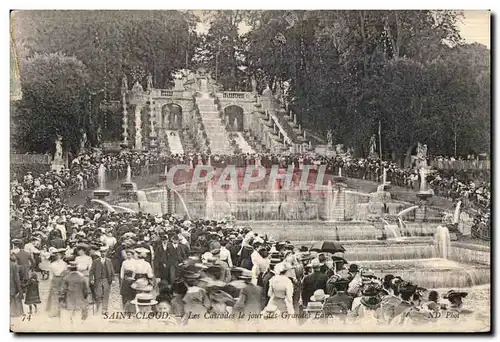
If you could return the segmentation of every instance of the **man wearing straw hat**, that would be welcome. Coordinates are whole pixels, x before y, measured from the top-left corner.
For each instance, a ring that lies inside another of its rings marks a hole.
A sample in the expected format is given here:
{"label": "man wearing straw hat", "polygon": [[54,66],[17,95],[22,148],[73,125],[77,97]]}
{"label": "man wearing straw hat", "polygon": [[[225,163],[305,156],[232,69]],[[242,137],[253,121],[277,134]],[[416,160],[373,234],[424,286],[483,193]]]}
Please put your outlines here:
{"label": "man wearing straw hat", "polygon": [[317,259],[313,259],[310,265],[313,269],[313,273],[305,277],[303,281],[302,288],[302,304],[306,308],[312,294],[317,290],[321,290],[326,291],[327,276],[321,272],[321,264]]}

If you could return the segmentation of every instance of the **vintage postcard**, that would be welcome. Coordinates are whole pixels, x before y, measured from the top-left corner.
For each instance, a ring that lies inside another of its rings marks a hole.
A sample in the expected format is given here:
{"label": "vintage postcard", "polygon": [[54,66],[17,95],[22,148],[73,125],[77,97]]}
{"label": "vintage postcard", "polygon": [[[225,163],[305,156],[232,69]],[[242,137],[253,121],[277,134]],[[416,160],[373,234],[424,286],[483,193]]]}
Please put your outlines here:
{"label": "vintage postcard", "polygon": [[11,46],[10,265],[10,328],[12,332],[491,332],[491,121],[490,12],[486,10],[299,10],[208,10],[107,11],[15,10],[10,13]]}

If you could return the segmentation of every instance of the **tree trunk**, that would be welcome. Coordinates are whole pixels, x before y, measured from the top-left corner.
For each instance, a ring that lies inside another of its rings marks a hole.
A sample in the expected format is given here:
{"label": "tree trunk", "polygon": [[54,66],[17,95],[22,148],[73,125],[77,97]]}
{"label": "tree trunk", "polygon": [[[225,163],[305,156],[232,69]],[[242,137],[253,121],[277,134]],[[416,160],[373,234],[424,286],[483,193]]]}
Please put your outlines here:
{"label": "tree trunk", "polygon": [[365,78],[367,75],[367,58],[368,56],[366,50],[366,42],[365,29],[364,22],[365,20],[364,15],[364,11],[360,10],[359,12],[360,20],[360,27],[362,40],[363,58],[363,74]]}
{"label": "tree trunk", "polygon": [[401,42],[402,38],[401,29],[401,22],[399,16],[398,11],[394,11],[395,15],[396,25],[396,37],[394,49],[393,54],[394,52],[394,57],[395,59],[399,58],[400,52]]}
{"label": "tree trunk", "polygon": [[411,166],[411,153],[413,149],[416,145],[418,143],[412,142],[414,143],[410,144],[406,152],[405,157],[403,163],[403,167]]}

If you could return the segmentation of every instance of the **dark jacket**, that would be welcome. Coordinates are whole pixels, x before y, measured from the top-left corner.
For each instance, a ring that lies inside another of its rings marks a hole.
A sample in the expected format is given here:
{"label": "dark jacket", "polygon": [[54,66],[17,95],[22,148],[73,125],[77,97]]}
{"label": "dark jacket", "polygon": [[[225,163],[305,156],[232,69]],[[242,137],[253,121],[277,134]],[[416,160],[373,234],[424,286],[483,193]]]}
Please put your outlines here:
{"label": "dark jacket", "polygon": [[330,314],[346,314],[350,311],[352,307],[353,297],[349,295],[345,292],[338,292],[334,295],[326,299],[324,305],[324,312]]}
{"label": "dark jacket", "polygon": [[32,257],[31,253],[29,253],[23,250],[20,250],[19,252],[15,254],[17,259],[18,265],[29,268],[30,266],[34,267],[35,266],[35,262],[33,258]]}
{"label": "dark jacket", "polygon": [[14,262],[10,262],[10,296],[13,296],[17,294],[22,292],[21,283],[19,273],[19,266]]}
{"label": "dark jacket", "polygon": [[[114,270],[111,262],[110,259],[106,258],[105,260],[105,264],[102,263],[101,258],[97,258],[93,260],[89,273],[89,278],[90,282],[95,282],[98,280],[103,279],[102,274],[104,273],[106,278],[107,278],[108,283],[111,284],[113,280],[114,274]],[[106,272],[103,272],[103,271],[104,266],[106,270]]]}
{"label": "dark jacket", "polygon": [[58,249],[67,247],[65,241],[61,238],[57,237],[49,241],[49,246],[52,247],[56,248]]}
{"label": "dark jacket", "polygon": [[241,248],[241,244],[237,245],[233,245],[229,248],[228,249],[230,252],[231,257],[233,264],[235,267],[239,267],[240,266],[240,262],[238,254]]}
{"label": "dark jacket", "polygon": [[[162,244],[160,244],[154,251],[153,270],[155,277],[165,279],[169,278],[168,277],[168,261],[167,250],[164,249]],[[167,248],[168,250],[168,246],[167,244]]]}
{"label": "dark jacket", "polygon": [[178,267],[176,266],[183,261],[188,258],[189,254],[186,246],[179,244],[176,250],[171,243],[168,243],[165,250],[162,244],[155,249],[155,257],[153,263],[153,270],[157,278],[167,279],[168,277],[169,268],[172,266]]}
{"label": "dark jacket", "polygon": [[235,304],[233,308],[234,313],[235,312],[256,313],[260,313],[263,309],[262,292],[262,288],[251,283],[248,283],[241,291],[238,300]]}
{"label": "dark jacket", "polygon": [[70,271],[65,277],[62,281],[59,294],[59,299],[62,306],[63,307],[69,310],[78,310],[83,309],[87,306],[87,301],[86,299],[90,291],[89,287],[83,275],[76,271]]}
{"label": "dark jacket", "polygon": [[314,272],[304,278],[303,282],[302,291],[302,301],[304,306],[307,306],[307,304],[310,300],[310,298],[316,290],[322,289],[326,291],[327,276],[320,272]]}
{"label": "dark jacket", "polygon": [[269,283],[273,276],[274,278],[275,274],[273,271],[268,270],[264,275],[262,280],[263,284],[263,291],[262,296],[264,305],[268,305],[267,304],[269,300],[268,294],[269,290]]}

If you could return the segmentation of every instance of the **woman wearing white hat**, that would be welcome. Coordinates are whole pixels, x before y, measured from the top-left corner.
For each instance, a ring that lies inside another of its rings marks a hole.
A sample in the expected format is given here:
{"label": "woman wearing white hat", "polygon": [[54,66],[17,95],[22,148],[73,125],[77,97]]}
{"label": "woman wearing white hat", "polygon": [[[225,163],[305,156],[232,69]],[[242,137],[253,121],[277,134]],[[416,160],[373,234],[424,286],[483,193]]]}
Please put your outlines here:
{"label": "woman wearing white hat", "polygon": [[122,263],[120,271],[120,294],[122,297],[122,305],[125,306],[127,302],[131,301],[135,296],[135,291],[131,288],[131,284],[135,281],[135,266],[137,261],[134,250],[130,249],[124,250],[126,259]]}
{"label": "woman wearing white hat", "polygon": [[276,274],[269,282],[269,288],[268,295],[270,299],[269,300],[268,304],[273,304],[277,306],[279,311],[283,312],[287,312],[289,314],[294,314],[295,312],[293,305],[293,293],[294,289],[292,281],[285,275],[287,269],[284,263],[280,263],[275,266],[274,273]]}
{"label": "woman wearing white hat", "polygon": [[134,273],[133,275],[134,279],[147,278],[152,285],[153,283],[153,276],[154,276],[152,267],[150,263],[145,260],[150,250],[143,247],[139,247],[134,249],[137,257],[133,264],[133,269]]}

